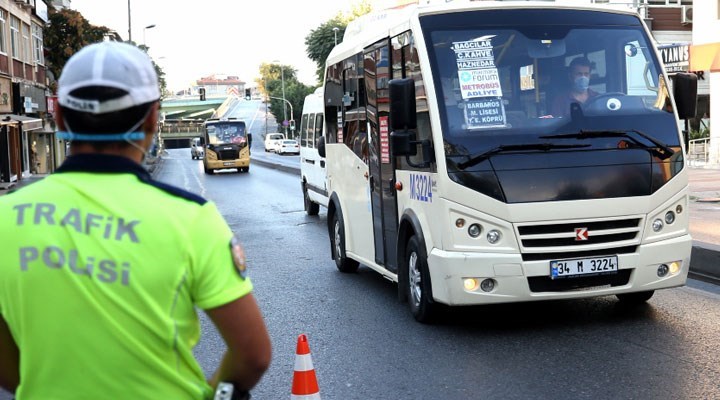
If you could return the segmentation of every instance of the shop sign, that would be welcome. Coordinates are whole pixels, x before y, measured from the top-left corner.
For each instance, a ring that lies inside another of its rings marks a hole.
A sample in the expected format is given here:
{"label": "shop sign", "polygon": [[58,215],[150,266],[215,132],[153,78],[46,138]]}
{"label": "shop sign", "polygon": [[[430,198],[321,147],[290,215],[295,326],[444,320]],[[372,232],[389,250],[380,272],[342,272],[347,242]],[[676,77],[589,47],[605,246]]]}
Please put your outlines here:
{"label": "shop sign", "polygon": [[689,44],[672,44],[670,45],[660,45],[659,49],[663,62],[668,73],[681,72],[687,72],[689,65]]}

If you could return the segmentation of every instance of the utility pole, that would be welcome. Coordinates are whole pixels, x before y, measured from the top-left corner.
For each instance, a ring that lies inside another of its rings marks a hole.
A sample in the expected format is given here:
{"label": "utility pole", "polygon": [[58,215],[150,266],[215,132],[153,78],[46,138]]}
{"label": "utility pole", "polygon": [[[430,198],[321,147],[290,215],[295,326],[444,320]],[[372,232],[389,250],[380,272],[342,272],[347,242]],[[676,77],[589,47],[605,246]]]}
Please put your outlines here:
{"label": "utility pole", "polygon": [[131,26],[131,0],[128,0],[128,41],[131,42],[132,42]]}
{"label": "utility pole", "polygon": [[264,78],[263,80],[263,84],[265,100],[265,134],[267,138],[268,130],[268,100],[269,102],[266,86],[266,82]]}
{"label": "utility pole", "polygon": [[[284,72],[284,67],[281,63],[281,73],[282,95],[282,101],[287,102],[285,95]],[[284,103],[283,106],[283,126],[285,122],[286,120],[287,122],[286,108]],[[287,126],[284,126],[284,130],[286,138],[288,137]]]}

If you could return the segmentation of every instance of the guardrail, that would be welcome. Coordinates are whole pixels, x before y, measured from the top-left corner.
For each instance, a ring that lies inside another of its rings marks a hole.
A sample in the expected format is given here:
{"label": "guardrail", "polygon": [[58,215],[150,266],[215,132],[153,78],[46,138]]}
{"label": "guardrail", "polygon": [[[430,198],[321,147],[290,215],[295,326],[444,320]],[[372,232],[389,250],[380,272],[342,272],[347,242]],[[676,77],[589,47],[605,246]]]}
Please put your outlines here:
{"label": "guardrail", "polygon": [[695,166],[700,166],[709,163],[710,159],[710,138],[704,138],[700,139],[689,140],[689,144],[687,158],[690,165]]}

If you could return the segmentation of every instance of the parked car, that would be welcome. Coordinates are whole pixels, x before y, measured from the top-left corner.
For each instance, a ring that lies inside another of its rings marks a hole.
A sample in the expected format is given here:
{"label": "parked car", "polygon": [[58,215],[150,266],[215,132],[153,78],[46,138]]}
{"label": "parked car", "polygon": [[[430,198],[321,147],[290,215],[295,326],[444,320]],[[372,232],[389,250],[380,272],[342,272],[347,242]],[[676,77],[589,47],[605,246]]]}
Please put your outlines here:
{"label": "parked car", "polygon": [[285,138],[284,134],[280,133],[269,133],[265,136],[264,143],[264,147],[266,152],[272,151],[276,151],[280,141],[284,140]]}
{"label": "parked car", "polygon": [[201,138],[197,137],[199,138],[193,138],[191,141],[191,155],[192,159],[202,159],[204,156],[204,150]]}
{"label": "parked car", "polygon": [[281,140],[276,150],[276,153],[281,155],[288,154],[300,154],[300,148],[299,143],[295,140]]}

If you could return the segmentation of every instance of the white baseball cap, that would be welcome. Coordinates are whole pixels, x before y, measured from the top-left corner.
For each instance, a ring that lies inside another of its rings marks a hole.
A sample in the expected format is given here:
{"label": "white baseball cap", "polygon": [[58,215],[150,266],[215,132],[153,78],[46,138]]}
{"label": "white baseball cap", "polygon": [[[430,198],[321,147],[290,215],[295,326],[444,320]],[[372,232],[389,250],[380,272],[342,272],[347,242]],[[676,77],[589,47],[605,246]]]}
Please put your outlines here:
{"label": "white baseball cap", "polygon": [[[157,73],[148,55],[135,46],[120,42],[107,41],[89,45],[83,48],[69,59],[64,67],[59,80],[58,101],[62,107],[88,113],[99,114],[122,110],[159,100],[160,94]],[[81,98],[73,95],[76,90],[90,87],[108,87],[122,90],[127,94],[117,97],[108,99],[98,94],[97,99],[87,95],[87,90]]]}

